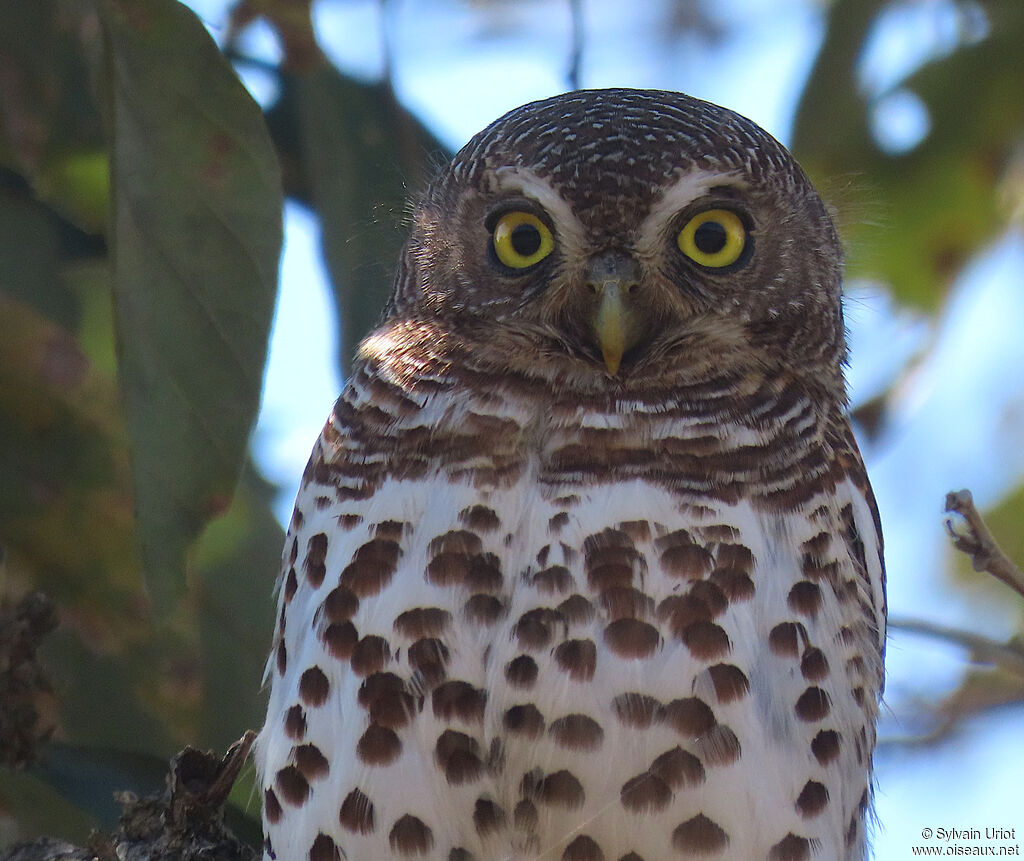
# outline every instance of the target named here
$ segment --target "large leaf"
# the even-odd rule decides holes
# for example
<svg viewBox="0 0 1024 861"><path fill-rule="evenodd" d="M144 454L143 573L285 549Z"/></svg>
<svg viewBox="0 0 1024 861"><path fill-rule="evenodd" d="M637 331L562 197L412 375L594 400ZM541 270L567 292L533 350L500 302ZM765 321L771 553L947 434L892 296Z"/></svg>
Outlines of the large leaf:
<svg viewBox="0 0 1024 861"><path fill-rule="evenodd" d="M212 516L225 510L233 493L258 405L269 328L272 317L281 234L281 194L276 159L259 110L193 13L174 0L102 0L99 5L108 54L113 192L114 289L119 350L119 370L132 453L138 527L147 584L158 608L166 612L184 593L186 550Z"/></svg>
<svg viewBox="0 0 1024 861"><path fill-rule="evenodd" d="M344 373L357 343L374 325L390 292L393 271L407 231L403 225L409 196L420 188L429 173L431 164L447 157L443 146L420 122L396 102L388 85L361 83L345 76L321 59L295 73L283 74L280 98L268 115L268 121L293 173L296 191L313 205L321 219L323 251L333 285L342 336L341 362Z"/></svg>
<svg viewBox="0 0 1024 861"><path fill-rule="evenodd" d="M1013 158L1024 130L1024 51L1024 4L995 2L982 4L990 19L991 33L983 40L930 63L904 83L924 100L932 125L925 141L907 153L892 157L881 151L869 132L869 102L857 90L855 69L864 40L878 10L885 5L877 0L837 0L830 13L827 36L802 98L792 148L812 177L829 190L844 178L846 188L835 195L850 254L850 273L885 280L899 299L926 308L936 308L964 262L1006 226L1011 212L992 191Z"/></svg>

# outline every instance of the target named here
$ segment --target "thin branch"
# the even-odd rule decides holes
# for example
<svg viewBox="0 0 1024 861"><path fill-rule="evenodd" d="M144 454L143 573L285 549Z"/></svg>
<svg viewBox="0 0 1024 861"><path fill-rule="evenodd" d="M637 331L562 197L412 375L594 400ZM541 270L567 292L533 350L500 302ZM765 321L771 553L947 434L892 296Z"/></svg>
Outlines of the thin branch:
<svg viewBox="0 0 1024 861"><path fill-rule="evenodd" d="M1024 574L1005 554L998 546L975 506L970 490L947 493L944 511L960 515L961 520L954 522L954 518L946 518L946 527L956 548L970 557L974 570L987 572L1024 597Z"/></svg>
<svg viewBox="0 0 1024 861"><path fill-rule="evenodd" d="M978 635L958 629L946 627L922 620L912 619L894 619L889 622L890 628L943 640L964 647L970 654L970 658L973 663L991 664L1024 679L1024 652L1012 643L1006 644Z"/></svg>

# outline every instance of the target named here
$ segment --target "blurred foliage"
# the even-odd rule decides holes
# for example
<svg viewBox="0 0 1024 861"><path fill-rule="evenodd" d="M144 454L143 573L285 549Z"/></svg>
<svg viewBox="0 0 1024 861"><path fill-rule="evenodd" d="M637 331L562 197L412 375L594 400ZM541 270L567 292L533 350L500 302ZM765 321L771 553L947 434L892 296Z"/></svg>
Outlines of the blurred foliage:
<svg viewBox="0 0 1024 861"><path fill-rule="evenodd" d="M388 82L358 82L335 69L319 50L307 0L257 0L235 3L223 53L191 12L175 0L0 0L0 548L0 599L10 602L37 588L57 602L61 625L42 650L54 694L39 705L56 738L29 771L0 771L0 841L47 832L81 840L91 826L110 827L117 812L111 789L158 790L168 756L185 743L221 750L261 720L260 679L272 623L271 587L283 538L268 506L272 491L248 466L246 447L258 400L275 292L282 193L311 207L321 219L324 255L333 279L346 358L380 312L404 231L405 203L447 153L433 135L395 99ZM902 301L936 314L963 264L1020 218L1024 169L1024 3L960 2L964 17L983 15L985 33L967 32L955 50L927 62L898 86L916 92L930 113L930 131L921 143L896 156L879 149L869 121L879 101L858 83L858 63L879 16L901 4L896 0L835 0L826 7L826 38L800 102L793 149L812 175L838 201L853 272L885 282ZM234 37L257 17L269 22L282 47L276 99L261 114L227 61L245 65ZM670 11L663 38L710 38L699 4L681 0ZM992 529L1020 563L1024 492L1002 505ZM985 689L973 675L961 694L974 705L1008 701L1004 676ZM238 808L252 807L250 774L233 795Z"/></svg>

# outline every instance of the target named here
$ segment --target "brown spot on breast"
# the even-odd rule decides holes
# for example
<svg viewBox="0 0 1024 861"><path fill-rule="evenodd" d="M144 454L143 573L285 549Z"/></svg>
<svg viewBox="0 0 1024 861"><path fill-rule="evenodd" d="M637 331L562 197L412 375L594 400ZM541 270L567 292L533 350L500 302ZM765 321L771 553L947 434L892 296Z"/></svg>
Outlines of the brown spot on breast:
<svg viewBox="0 0 1024 861"><path fill-rule="evenodd" d="M713 618L722 614L728 606L729 600L720 586L709 580L703 580L692 583L688 592L688 596L703 603L707 608L709 617Z"/></svg>
<svg viewBox="0 0 1024 861"><path fill-rule="evenodd" d="M304 804L310 793L310 788L306 779L295 765L289 765L279 770L276 775L275 781L281 797L288 803L295 806L300 806Z"/></svg>
<svg viewBox="0 0 1024 861"><path fill-rule="evenodd" d="M817 842L790 833L775 845L769 851L769 861L808 861L812 856L812 851Z"/></svg>
<svg viewBox="0 0 1024 861"><path fill-rule="evenodd" d="M292 600L297 590L298 586L296 573L293 566L289 570L285 580L284 591L284 600L286 604Z"/></svg>
<svg viewBox="0 0 1024 861"><path fill-rule="evenodd" d="M484 766L480 756L479 742L466 734L452 730L446 730L439 736L435 746L435 759L444 771L449 784L458 785L477 779L483 774Z"/></svg>
<svg viewBox="0 0 1024 861"><path fill-rule="evenodd" d="M451 615L447 610L436 607L424 607L407 610L403 612L395 619L393 626L395 631L413 640L425 637L436 637L445 631L451 622Z"/></svg>
<svg viewBox="0 0 1024 861"><path fill-rule="evenodd" d="M536 829L538 824L538 813L535 805L530 801L525 799L518 802L514 810L513 819L514 827L520 830L527 831L532 831Z"/></svg>
<svg viewBox="0 0 1024 861"><path fill-rule="evenodd" d="M636 588L630 587L613 587L601 593L599 602L609 618L613 620L626 618L635 619L641 619L654 614L654 600Z"/></svg>
<svg viewBox="0 0 1024 861"><path fill-rule="evenodd" d="M645 772L630 779L620 788L620 803L628 810L635 813L643 813L654 812L664 809L672 801L673 793L669 786L659 777L649 772Z"/></svg>
<svg viewBox="0 0 1024 861"><path fill-rule="evenodd" d="M506 819L505 811L491 799L483 797L477 799L474 809L473 819L476 830L482 837L493 833L504 827Z"/></svg>
<svg viewBox="0 0 1024 861"><path fill-rule="evenodd" d="M294 748L294 756L296 766L306 779L310 781L321 778L329 772L329 765L327 760L316 745L310 744L303 744Z"/></svg>
<svg viewBox="0 0 1024 861"><path fill-rule="evenodd" d="M357 788L351 791L345 798L340 809L339 818L340 824L349 831L362 834L372 833L375 829L375 810L373 802Z"/></svg>
<svg viewBox="0 0 1024 861"><path fill-rule="evenodd" d="M393 851L405 856L409 856L428 853L433 847L434 841L431 829L421 820L413 815L405 814L396 821L389 834L389 842Z"/></svg>
<svg viewBox="0 0 1024 861"><path fill-rule="evenodd" d="M772 629L769 635L769 647L774 654L784 657L798 658L800 654L802 644L808 642L807 631L801 623L785 622L777 625Z"/></svg>
<svg viewBox="0 0 1024 861"><path fill-rule="evenodd" d="M505 675L506 679L512 687L527 688L532 687L538 677L538 667L533 658L528 655L521 655L505 664Z"/></svg>
<svg viewBox="0 0 1024 861"><path fill-rule="evenodd" d="M713 562L711 554L703 547L694 543L685 530L680 530L658 540L657 544L664 548L661 553L660 562L666 573L677 578L689 580L701 580L712 570ZM685 540L680 540L676 543L668 543L668 539L678 536L685 533Z"/></svg>
<svg viewBox="0 0 1024 861"><path fill-rule="evenodd" d="M408 660L410 667L419 672L427 685L432 686L444 679L449 658L449 650L441 640L436 638L423 638L418 640L409 647L408 654Z"/></svg>
<svg viewBox="0 0 1024 861"><path fill-rule="evenodd" d="M710 707L702 700L696 697L691 697L673 700L664 707L660 716L681 735L685 737L695 737L700 736L709 731L716 723L714 714Z"/></svg>
<svg viewBox="0 0 1024 861"><path fill-rule="evenodd" d="M342 854L332 838L325 834L319 833L315 839L309 851L309 861L342 861Z"/></svg>
<svg viewBox="0 0 1024 861"><path fill-rule="evenodd" d="M321 532L312 536L308 541L306 556L303 562L303 567L307 578L314 588L319 588L325 577L326 571L325 562L328 545L328 539L325 533Z"/></svg>
<svg viewBox="0 0 1024 861"><path fill-rule="evenodd" d="M493 531L499 528L502 522L494 510L482 504L477 504L463 509L459 515L460 522L471 530L486 531Z"/></svg>
<svg viewBox="0 0 1024 861"><path fill-rule="evenodd" d="M276 650L276 666L279 674L283 676L287 668L287 649L284 641L282 638L278 643Z"/></svg>
<svg viewBox="0 0 1024 861"><path fill-rule="evenodd" d="M820 782L809 780L802 789L796 801L796 809L804 818L818 815L827 806L829 795L827 788Z"/></svg>
<svg viewBox="0 0 1024 861"><path fill-rule="evenodd" d="M339 582L360 598L370 597L377 594L390 583L396 568L401 552L399 545L391 539L375 538L360 546L354 553L351 561L342 572Z"/></svg>
<svg viewBox="0 0 1024 861"><path fill-rule="evenodd" d="M635 619L618 619L607 625L604 630L604 639L609 648L619 657L627 659L636 659L648 657L658 649L660 642L660 636L656 628L649 624Z"/></svg>
<svg viewBox="0 0 1024 861"><path fill-rule="evenodd" d="M379 671L391 660L391 651L388 642L382 637L374 635L369 635L360 639L353 650L350 660L350 665L355 675L366 676Z"/></svg>
<svg viewBox="0 0 1024 861"><path fill-rule="evenodd" d="M565 672L575 681L590 681L593 677L596 667L597 652L595 644L589 640L572 639L564 641L558 645L554 651L554 657L560 668Z"/></svg>
<svg viewBox="0 0 1024 861"><path fill-rule="evenodd" d="M787 600L788 606L795 612L812 617L816 616L821 607L823 599L820 587L811 581L804 580L798 582L791 588Z"/></svg>
<svg viewBox="0 0 1024 861"><path fill-rule="evenodd" d="M721 663L709 667L706 671L714 688L719 703L728 703L742 698L749 692L750 686L747 676L735 665Z"/></svg>
<svg viewBox="0 0 1024 861"><path fill-rule="evenodd" d="M596 611L590 601L581 595L575 594L560 603L556 609L569 624L586 624L594 618Z"/></svg>
<svg viewBox="0 0 1024 861"><path fill-rule="evenodd" d="M330 654L335 658L341 660L346 660L350 659L359 641L358 631L350 620L342 623L329 624L322 633L322 639Z"/></svg>
<svg viewBox="0 0 1024 861"><path fill-rule="evenodd" d="M432 693L432 704L434 715L445 720L459 719L471 723L482 721L487 698L487 691L476 688L464 681L448 681L438 686Z"/></svg>
<svg viewBox="0 0 1024 861"><path fill-rule="evenodd" d="M301 706L294 705L286 711L285 718L285 732L287 736L295 740L300 740L304 737L306 730L306 719L305 714Z"/></svg>
<svg viewBox="0 0 1024 861"><path fill-rule="evenodd" d="M662 705L656 698L643 694L630 692L617 695L611 702L612 709L618 719L623 725L639 729L647 729L662 714Z"/></svg>
<svg viewBox="0 0 1024 861"><path fill-rule="evenodd" d="M469 569L465 579L465 584L470 590L483 593L495 593L501 589L503 580L499 560L497 556L491 553L477 554L470 558Z"/></svg>
<svg viewBox="0 0 1024 861"><path fill-rule="evenodd" d="M705 855L721 853L729 842L728 836L724 830L704 814L699 814L675 827L672 836L672 845L677 851Z"/></svg>
<svg viewBox="0 0 1024 861"><path fill-rule="evenodd" d="M656 757L648 771L658 777L668 786L674 789L698 785L706 780L706 774L702 763L695 755L677 746Z"/></svg>
<svg viewBox="0 0 1024 861"><path fill-rule="evenodd" d="M361 736L356 746L356 752L359 759L367 765L389 765L401 754L402 744L397 734L391 729L372 722Z"/></svg>
<svg viewBox="0 0 1024 861"><path fill-rule="evenodd" d="M710 730L696 740L697 751L708 765L720 766L730 764L739 758L741 754L741 746L739 740L733 730L724 724L715 724Z"/></svg>
<svg viewBox="0 0 1024 861"><path fill-rule="evenodd" d="M839 757L840 749L840 734L833 730L822 730L816 735L811 744L812 752L819 763L824 766L834 761Z"/></svg>
<svg viewBox="0 0 1024 861"><path fill-rule="evenodd" d="M645 861L641 856L634 852L631 852L627 854L620 857L617 861Z"/></svg>
<svg viewBox="0 0 1024 861"><path fill-rule="evenodd" d="M343 514L338 517L338 522L342 529L349 531L361 523L363 519L362 515L354 514Z"/></svg>
<svg viewBox="0 0 1024 861"><path fill-rule="evenodd" d="M820 649L813 647L808 647L805 651L801 660L801 672L805 679L809 681L819 681L825 678L829 672L829 665L826 657Z"/></svg>
<svg viewBox="0 0 1024 861"><path fill-rule="evenodd" d="M529 649L540 649L548 646L553 636L553 627L559 624L564 624L564 619L558 611L548 608L536 608L523 614L512 631L523 647Z"/></svg>
<svg viewBox="0 0 1024 861"><path fill-rule="evenodd" d="M644 561L627 534L620 530L606 529L601 532L587 537L584 541L584 565L590 587L599 592L611 587L632 585L634 571L644 571Z"/></svg>
<svg viewBox="0 0 1024 861"><path fill-rule="evenodd" d="M634 542L641 541L645 541L650 540L652 532L650 524L645 520L632 520L622 522L617 525L617 528L628 535Z"/></svg>
<svg viewBox="0 0 1024 861"><path fill-rule="evenodd" d="M539 801L548 805L570 809L579 807L583 805L585 798L584 790L579 780L569 770L560 770L544 777L539 783L536 790L536 796Z"/></svg>
<svg viewBox="0 0 1024 861"><path fill-rule="evenodd" d="M573 585L571 574L565 566L556 565L537 571L532 577L532 583L539 591L549 594L565 594Z"/></svg>
<svg viewBox="0 0 1024 861"><path fill-rule="evenodd" d="M300 677L299 692L300 697L306 705L315 707L321 705L326 701L330 687L327 677L319 667L313 666L304 671Z"/></svg>
<svg viewBox="0 0 1024 861"><path fill-rule="evenodd" d="M710 576L711 582L720 588L730 601L736 602L750 599L755 593L754 583L746 572L726 569L716 569Z"/></svg>
<svg viewBox="0 0 1024 861"><path fill-rule="evenodd" d="M492 595L484 594L477 594L469 596L464 605L463 611L468 621L483 624L494 624L506 615L506 607L502 600Z"/></svg>
<svg viewBox="0 0 1024 861"><path fill-rule="evenodd" d="M338 623L349 621L357 613L359 606L359 598L349 589L343 586L338 586L329 593L323 603L323 611L329 623Z"/></svg>
<svg viewBox="0 0 1024 861"><path fill-rule="evenodd" d="M265 788L263 810L264 818L271 824L275 824L280 820L282 813L282 808L276 794L272 788Z"/></svg>
<svg viewBox="0 0 1024 861"><path fill-rule="evenodd" d="M475 856L467 850L461 847L457 847L450 850L446 861L475 861Z"/></svg>
<svg viewBox="0 0 1024 861"><path fill-rule="evenodd" d="M387 728L398 729L407 725L416 713L418 705L416 697L399 681L398 685L389 682L377 685L371 694L367 694L365 705L368 709L371 721ZM398 677L391 674L376 673L370 678L380 678L384 676ZM365 683L360 689L360 696L366 690Z"/></svg>
<svg viewBox="0 0 1024 861"><path fill-rule="evenodd" d="M506 731L512 734L522 735L529 737L538 737L543 733L545 722L543 716L535 705L529 703L514 706L506 711L503 717L503 725Z"/></svg>
<svg viewBox="0 0 1024 861"><path fill-rule="evenodd" d="M560 747L572 750L596 750L602 742L604 733L600 725L592 718L584 714L574 713L559 718L551 722L548 728L549 733Z"/></svg>
<svg viewBox="0 0 1024 861"><path fill-rule="evenodd" d="M406 528L407 524L401 521L393 520L387 520L376 523L372 526L370 531L375 537L397 542L401 539Z"/></svg>
<svg viewBox="0 0 1024 861"><path fill-rule="evenodd" d="M569 514L563 511L556 514L549 519L548 529L551 533L556 534L569 523Z"/></svg>
<svg viewBox="0 0 1024 861"><path fill-rule="evenodd" d="M680 638L694 657L701 660L708 660L720 657L728 653L731 649L731 643L725 630L715 623L704 621L698 621L690 624L683 630Z"/></svg>
<svg viewBox="0 0 1024 861"><path fill-rule="evenodd" d="M578 835L564 850L561 857L561 861L605 861L605 855L596 842L587 835Z"/></svg>
<svg viewBox="0 0 1024 861"><path fill-rule="evenodd" d="M802 720L810 722L820 720L828 715L830 711L830 699L826 691L818 687L808 687L800 696L795 707L796 714Z"/></svg>

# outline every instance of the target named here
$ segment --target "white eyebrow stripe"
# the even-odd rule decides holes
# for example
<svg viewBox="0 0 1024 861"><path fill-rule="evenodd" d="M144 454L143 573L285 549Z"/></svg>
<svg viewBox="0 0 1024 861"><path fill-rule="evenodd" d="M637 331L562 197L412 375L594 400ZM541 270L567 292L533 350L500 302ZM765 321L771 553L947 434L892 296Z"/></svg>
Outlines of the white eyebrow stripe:
<svg viewBox="0 0 1024 861"><path fill-rule="evenodd" d="M674 184L668 187L662 196L652 207L650 211L638 228L636 242L637 251L642 256L657 253L663 241L666 224L676 217L679 212L694 201L707 194L712 188L727 187L745 188L742 175L738 172L700 171L687 171Z"/></svg>
<svg viewBox="0 0 1024 861"><path fill-rule="evenodd" d="M569 204L561 197L548 181L527 168L519 166L506 166L494 170L495 183L493 190L499 192L518 193L537 202L550 215L563 244L579 249L586 247L585 231Z"/></svg>

